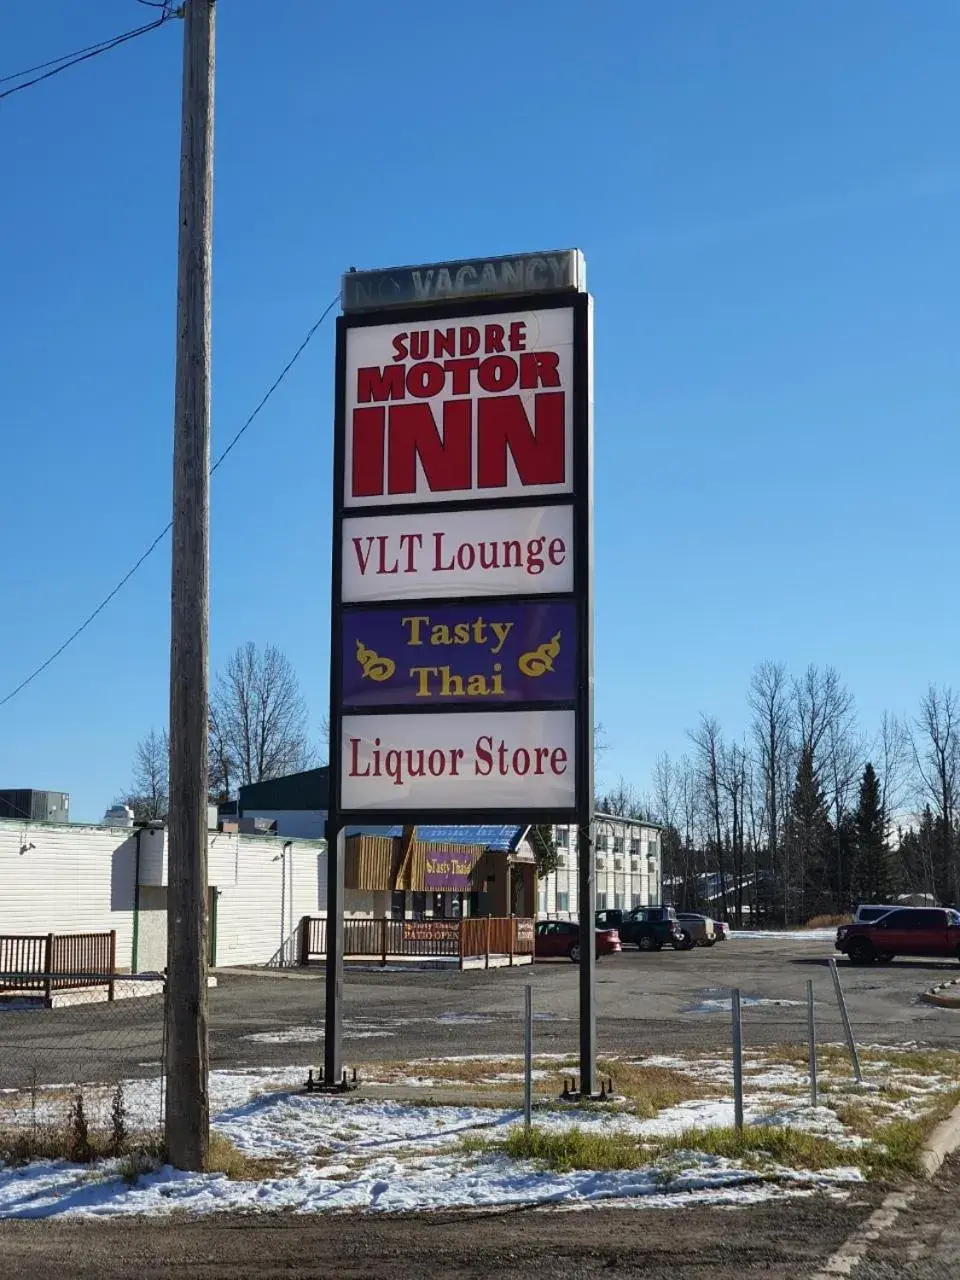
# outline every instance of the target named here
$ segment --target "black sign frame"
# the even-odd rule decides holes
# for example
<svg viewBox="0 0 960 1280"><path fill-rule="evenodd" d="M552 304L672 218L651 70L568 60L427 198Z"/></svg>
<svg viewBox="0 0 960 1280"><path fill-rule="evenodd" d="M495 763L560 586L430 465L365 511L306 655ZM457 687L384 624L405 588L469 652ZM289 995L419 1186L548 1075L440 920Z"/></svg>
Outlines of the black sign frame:
<svg viewBox="0 0 960 1280"><path fill-rule="evenodd" d="M329 798L328 831L335 832L347 825L508 824L574 823L588 827L592 817L594 780L593 559L592 299L587 293L569 292L551 294L502 295L487 299L463 298L451 303L418 305L352 313L338 317L336 340L330 635ZM357 516L417 515L428 512L489 511L493 519L500 510L552 505L573 507L573 592L542 595L469 596L402 600L403 607L460 606L474 609L481 598L486 609L499 603L574 599L577 619L577 692L572 704L514 702L498 707L469 708L479 721L486 714L574 709L576 723L575 800L568 808L535 808L475 807L349 809L341 807L342 725L343 715L441 715L466 711L465 705L427 707L412 713L409 707L364 711L344 710L339 699L342 685L341 614L352 608L397 608L398 600L349 604L342 600L342 547L344 519ZM346 339L350 329L384 325L423 324L518 311L567 308L573 312L573 384L572 388L573 476L572 493L492 498L477 497L440 503L436 501L353 507L345 506L346 406Z"/></svg>

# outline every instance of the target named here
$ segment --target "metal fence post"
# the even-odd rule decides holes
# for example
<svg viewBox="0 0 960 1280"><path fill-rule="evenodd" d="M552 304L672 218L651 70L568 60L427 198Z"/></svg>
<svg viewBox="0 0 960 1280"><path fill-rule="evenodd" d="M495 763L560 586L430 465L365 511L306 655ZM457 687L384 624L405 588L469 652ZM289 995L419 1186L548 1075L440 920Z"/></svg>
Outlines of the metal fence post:
<svg viewBox="0 0 960 1280"><path fill-rule="evenodd" d="M491 926L491 916L488 914L486 918L485 927L485 968L489 969L490 965Z"/></svg>
<svg viewBox="0 0 960 1280"><path fill-rule="evenodd" d="M836 960L830 957L829 964L840 1011L845 1034L857 1082L862 1083L863 1079L860 1061L846 1006Z"/></svg>
<svg viewBox="0 0 960 1280"><path fill-rule="evenodd" d="M525 988L524 1047L524 1122L527 1127L531 1125L532 1113L532 1053L533 1031L532 1004L532 985L528 983Z"/></svg>
<svg viewBox="0 0 960 1280"><path fill-rule="evenodd" d="M732 1039L735 1118L735 1128L738 1133L742 1132L743 1126L743 1072L742 1049L741 994L740 989L732 989Z"/></svg>
<svg viewBox="0 0 960 1280"><path fill-rule="evenodd" d="M812 979L806 981L806 990L809 1060L810 1094L811 1107L817 1108L818 1102L815 1017L814 1006L814 984Z"/></svg>

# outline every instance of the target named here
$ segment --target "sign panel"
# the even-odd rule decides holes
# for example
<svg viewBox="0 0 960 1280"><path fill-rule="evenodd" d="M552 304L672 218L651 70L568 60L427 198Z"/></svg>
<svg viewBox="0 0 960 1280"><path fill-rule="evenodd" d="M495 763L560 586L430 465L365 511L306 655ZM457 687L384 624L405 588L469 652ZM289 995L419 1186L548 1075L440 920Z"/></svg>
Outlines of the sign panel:
<svg viewBox="0 0 960 1280"><path fill-rule="evenodd" d="M489 259L476 259L367 271L350 271L342 277L342 305L345 312L380 309L417 303L447 302L455 298L544 293L585 289L585 269L582 254L576 250L562 250Z"/></svg>
<svg viewBox="0 0 960 1280"><path fill-rule="evenodd" d="M571 811L576 801L575 773L576 717L573 709L556 711L455 712L446 714L412 713L343 715L341 723L339 770L342 808L347 811L422 811L461 810L467 813L498 810Z"/></svg>
<svg viewBox="0 0 960 1280"><path fill-rule="evenodd" d="M466 892L471 889L471 875L474 863L470 854L463 851L435 849L431 846L426 853L425 858L424 886L426 890Z"/></svg>
<svg viewBox="0 0 960 1280"><path fill-rule="evenodd" d="M488 511L440 511L382 516L352 516L343 520L340 552L342 565L342 599L346 604L394 600L570 593L574 585L573 506L564 505L500 508L494 514Z"/></svg>
<svg viewBox="0 0 960 1280"><path fill-rule="evenodd" d="M474 498L501 499L535 495L569 495L573 488L573 414L574 310L572 306L465 316L426 323L398 320L391 324L353 327L347 330L344 387L345 405L344 504L347 508L388 504L445 503Z"/></svg>
<svg viewBox="0 0 960 1280"><path fill-rule="evenodd" d="M457 942L459 938L460 927L457 921L428 920L426 921L404 921L402 927L402 942Z"/></svg>
<svg viewBox="0 0 960 1280"><path fill-rule="evenodd" d="M576 695L576 610L573 600L555 602L442 605L432 608L351 610L342 616L341 701L346 708L408 706L431 710L438 706L465 703L479 708L519 702L570 702Z"/></svg>

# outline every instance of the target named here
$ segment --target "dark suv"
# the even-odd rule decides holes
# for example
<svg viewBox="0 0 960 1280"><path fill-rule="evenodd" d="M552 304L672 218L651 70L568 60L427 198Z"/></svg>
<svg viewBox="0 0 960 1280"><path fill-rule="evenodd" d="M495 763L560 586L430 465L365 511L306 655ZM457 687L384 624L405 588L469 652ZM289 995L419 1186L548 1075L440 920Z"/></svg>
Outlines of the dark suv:
<svg viewBox="0 0 960 1280"><path fill-rule="evenodd" d="M614 928L618 931L622 945L633 945L644 951L659 951L666 943L678 950L689 950L690 946L687 936L677 920L675 910L669 907L640 907L630 911L618 909L603 910L596 913L596 925L602 928Z"/></svg>
<svg viewBox="0 0 960 1280"><path fill-rule="evenodd" d="M888 912L875 921L839 927L834 946L856 964L868 964L877 961L888 963L897 955L960 959L960 914L951 909L899 908Z"/></svg>

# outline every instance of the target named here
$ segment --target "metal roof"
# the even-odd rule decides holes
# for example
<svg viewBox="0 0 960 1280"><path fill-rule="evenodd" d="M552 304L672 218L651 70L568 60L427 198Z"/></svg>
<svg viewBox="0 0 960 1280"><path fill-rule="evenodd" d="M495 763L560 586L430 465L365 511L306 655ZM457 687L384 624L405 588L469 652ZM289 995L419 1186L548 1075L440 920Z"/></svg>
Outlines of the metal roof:
<svg viewBox="0 0 960 1280"><path fill-rule="evenodd" d="M464 826L445 825L439 826L418 825L416 829L417 839L430 843L479 845L495 851L510 852L518 845L526 829L521 826L472 825ZM347 827L346 835L378 835L388 837L400 837L403 833L403 826L365 826Z"/></svg>

